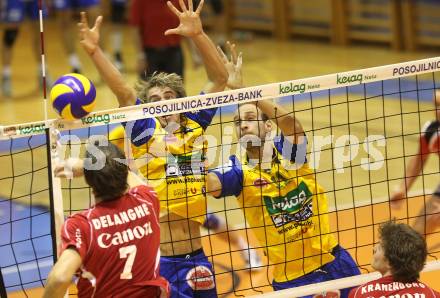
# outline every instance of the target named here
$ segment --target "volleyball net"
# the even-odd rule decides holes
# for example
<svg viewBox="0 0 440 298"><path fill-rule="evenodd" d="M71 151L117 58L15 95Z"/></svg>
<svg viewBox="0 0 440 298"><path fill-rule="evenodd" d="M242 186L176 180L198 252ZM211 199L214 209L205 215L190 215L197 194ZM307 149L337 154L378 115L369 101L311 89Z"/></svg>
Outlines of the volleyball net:
<svg viewBox="0 0 440 298"><path fill-rule="evenodd" d="M198 140L202 145L203 165L210 169L217 169L228 163L231 155L242 156L245 152L240 134L236 116L243 104L257 101L270 100L282 107L302 123L307 139L306 160L313 173L313 181L322 186L319 194L324 195L329 208L318 213L328 219L329 230L318 237L323 239L331 233L350 253L363 273L372 273L371 263L372 249L377 240L377 225L392 219L411 224L418 218L439 181L440 163L437 157L431 157L409 194L402 208L398 210L390 209L389 199L395 187L402 182L409 159L416 155L425 123L435 119L436 109L433 100L440 81L436 72L440 65L440 57L427 59L284 82L280 82L211 94L200 95L92 113L78 121L70 122L59 119L0 127L0 158L3 169L0 175L1 236L0 250L2 279L8 295L16 295L17 291L32 297L33 288L43 286L57 253L59 229L65 216L89 208L93 203L92 192L83 179L63 180L54 177L51 170L57 160L72 156L81 156L87 139L100 135L124 148L131 167L141 173L153 156L135 154L129 135L120 124L142 119L187 113L189 118L203 110L217 108L216 114L207 128L203 139ZM202 234L202 241L205 252L214 267L217 290L220 295L246 296L270 292L276 266L280 265L280 261L267 260L274 246L284 247L311 240L303 237L285 237L284 243L273 243L268 236L260 237L272 225L279 235L288 235L291 222L306 227L316 207L308 199L300 200L298 196L282 196L267 202L262 189L272 182L259 177L249 184L243 183L243 194L247 187L261 191L259 205L240 204L235 197L215 199L208 194L206 202L209 211L226 223L226 231L205 230ZM185 183L186 189L173 188L172 176L182 179L186 172L195 169L180 166L177 156L167 156L165 175L147 180L152 186L165 184L173 196L191 200L194 190L191 183ZM283 294L288 297L325 292L334 288L354 286L377 275L373 274L305 288L303 293L295 289ZM440 232L432 231L426 236L430 249L428 270L438 270ZM316 257L304 251L293 252L285 250L285 268L291 262ZM281 131L277 125L280 116L271 119L272 127L264 143L276 142ZM259 214L251 208L260 210L267 209L272 220L255 223L255 219L246 216ZM244 263L253 253L259 255L263 262L251 269ZM248 248L237 247L224 239L230 239L237 235L248 243ZM284 176L289 169L268 170L275 176ZM205 184L205 171L199 171L201 181ZM263 294L280 298L281 293ZM279 190L286 186L277 181ZM294 208L297 204L301 206L300 212ZM284 276L290 274L284 268Z"/></svg>

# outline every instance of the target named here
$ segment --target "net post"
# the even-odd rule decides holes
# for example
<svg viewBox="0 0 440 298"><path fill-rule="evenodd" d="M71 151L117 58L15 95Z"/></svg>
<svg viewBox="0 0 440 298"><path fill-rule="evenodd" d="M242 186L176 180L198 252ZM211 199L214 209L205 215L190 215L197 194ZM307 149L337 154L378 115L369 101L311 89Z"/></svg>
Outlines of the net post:
<svg viewBox="0 0 440 298"><path fill-rule="evenodd" d="M61 179L54 176L54 166L59 158L58 151L59 146L57 136L57 131L51 126L46 129L46 138L49 144L47 147L48 173L49 190L50 198L51 229L53 252L53 258L54 264L57 260L59 252L60 253L59 249L61 244L61 228L64 222L64 212L62 196Z"/></svg>
<svg viewBox="0 0 440 298"><path fill-rule="evenodd" d="M7 294L3 278L3 275L0 269L0 297L4 297L6 298L7 296Z"/></svg>

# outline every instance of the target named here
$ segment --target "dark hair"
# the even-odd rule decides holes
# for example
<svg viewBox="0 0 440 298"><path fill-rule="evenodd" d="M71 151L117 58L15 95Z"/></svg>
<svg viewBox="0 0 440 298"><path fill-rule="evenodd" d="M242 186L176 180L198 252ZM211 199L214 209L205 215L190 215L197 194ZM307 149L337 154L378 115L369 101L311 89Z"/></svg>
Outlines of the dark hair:
<svg viewBox="0 0 440 298"><path fill-rule="evenodd" d="M405 224L392 222L386 222L380 226L379 230L382 248L383 248L385 257L391 267L391 271L394 281L406 283L416 281L419 277L419 272L423 269L427 256L427 247L425 239L417 232L409 226Z"/></svg>
<svg viewBox="0 0 440 298"><path fill-rule="evenodd" d="M119 150L120 149L109 141L105 146L99 145L98 141L95 141L87 147L85 156L86 158L84 164L84 176L88 185L93 189L95 196L101 200L106 201L117 199L123 195L127 189L128 166L117 159L125 160L124 154ZM100 162L104 165L102 169L92 169L90 165L94 165L99 162ZM97 155L96 149L100 151ZM92 149L92 146L97 147Z"/></svg>

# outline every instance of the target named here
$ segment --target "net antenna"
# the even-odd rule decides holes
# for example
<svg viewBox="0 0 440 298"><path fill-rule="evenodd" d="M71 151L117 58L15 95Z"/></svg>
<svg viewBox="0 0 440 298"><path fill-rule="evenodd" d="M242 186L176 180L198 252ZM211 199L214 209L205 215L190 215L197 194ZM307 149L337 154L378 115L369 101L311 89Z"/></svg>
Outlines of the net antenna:
<svg viewBox="0 0 440 298"><path fill-rule="evenodd" d="M45 52L44 31L43 10L43 0L38 0L39 17L40 29L40 36L41 58L41 65L42 77L43 99L43 104L44 114L45 120L48 120L47 98L47 90L46 69Z"/></svg>
<svg viewBox="0 0 440 298"><path fill-rule="evenodd" d="M60 157L59 152L61 151L60 132L53 126L53 122L48 122L47 82L46 69L45 49L43 7L43 0L38 0L40 32L41 65L42 77L43 100L44 118L46 125L46 138L49 144L47 151L49 183L50 203L50 219L53 253L53 259L54 265L57 260L60 253L61 245L61 228L64 222L64 211L62 195L61 182L60 178L55 177L54 172L55 167L60 163ZM68 298L68 290L64 296Z"/></svg>

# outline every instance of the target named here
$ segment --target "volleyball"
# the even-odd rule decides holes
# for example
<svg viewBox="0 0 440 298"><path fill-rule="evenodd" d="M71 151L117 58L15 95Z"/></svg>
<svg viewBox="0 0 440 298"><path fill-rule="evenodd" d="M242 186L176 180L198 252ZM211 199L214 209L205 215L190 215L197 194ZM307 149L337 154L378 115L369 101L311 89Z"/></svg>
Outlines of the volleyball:
<svg viewBox="0 0 440 298"><path fill-rule="evenodd" d="M86 77L80 74L72 73L61 76L54 84L50 92L50 97L53 107L62 118L69 120L73 120L81 118L85 116L91 112L95 106L96 90L92 82Z"/></svg>

